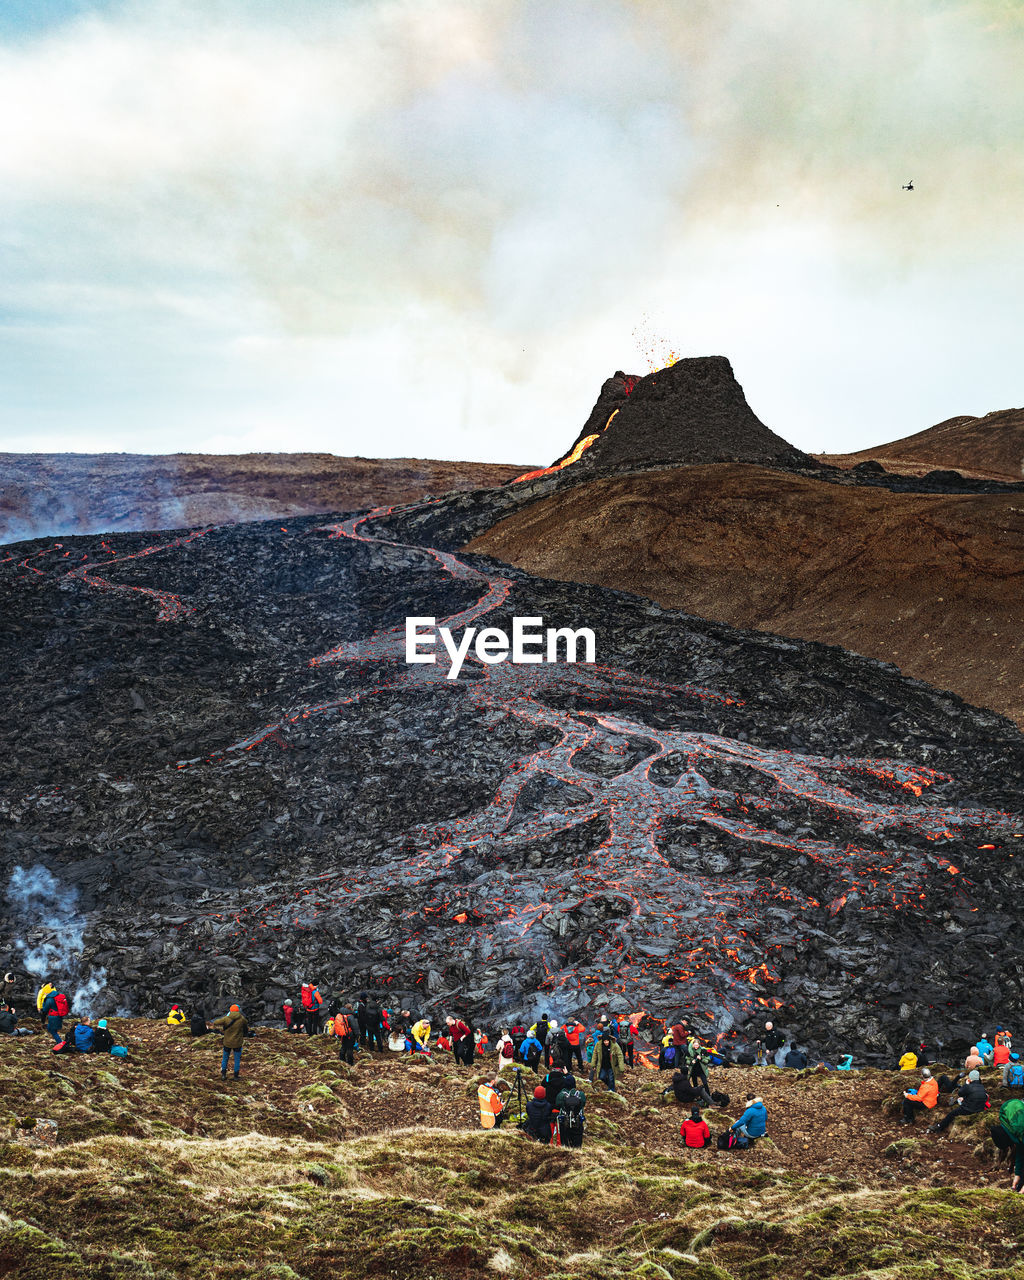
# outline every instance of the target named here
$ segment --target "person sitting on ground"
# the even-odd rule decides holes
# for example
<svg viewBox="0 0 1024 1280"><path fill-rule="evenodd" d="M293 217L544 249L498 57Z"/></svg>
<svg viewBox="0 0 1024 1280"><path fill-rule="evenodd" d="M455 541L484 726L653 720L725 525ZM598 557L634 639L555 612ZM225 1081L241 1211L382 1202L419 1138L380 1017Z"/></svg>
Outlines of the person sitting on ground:
<svg viewBox="0 0 1024 1280"><path fill-rule="evenodd" d="M985 1064L977 1045L972 1045L968 1054L964 1062L963 1075L967 1074L972 1070L980 1070Z"/></svg>
<svg viewBox="0 0 1024 1280"><path fill-rule="evenodd" d="M1003 1045L1012 1050L1012 1036L1010 1032L1001 1026L997 1026L994 1041L995 1045Z"/></svg>
<svg viewBox="0 0 1024 1280"><path fill-rule="evenodd" d="M997 1036L997 1042L994 1046L991 1058L992 1065L1001 1069L1010 1061L1011 1051L1010 1046L1004 1042L998 1042Z"/></svg>
<svg viewBox="0 0 1024 1280"><path fill-rule="evenodd" d="M233 1076L237 1079L240 1073L241 1055L248 1024L238 1005L232 1004L228 1013L212 1023L212 1029L222 1031L222 1052L221 1077L226 1078L229 1056L233 1054Z"/></svg>
<svg viewBox="0 0 1024 1280"><path fill-rule="evenodd" d="M763 1100L759 1095L748 1094L746 1098L747 1105L745 1111L730 1127L731 1131L743 1142L748 1143L765 1135L767 1115Z"/></svg>
<svg viewBox="0 0 1024 1280"><path fill-rule="evenodd" d="M845 1054L840 1059L836 1066L836 1070L841 1071L848 1071L852 1070L853 1056L850 1054Z"/></svg>
<svg viewBox="0 0 1024 1280"><path fill-rule="evenodd" d="M915 1050L909 1047L899 1059L898 1070L902 1072L907 1071L916 1071L918 1064L918 1058Z"/></svg>
<svg viewBox="0 0 1024 1280"><path fill-rule="evenodd" d="M703 1118L699 1108L694 1107L688 1119L683 1121L680 1127L680 1133L684 1140L686 1146L692 1148L701 1148L710 1146L712 1137L709 1127Z"/></svg>
<svg viewBox="0 0 1024 1280"><path fill-rule="evenodd" d="M93 1052L100 1054L109 1054L116 1043L108 1028L108 1022L105 1018L99 1020L94 1031L93 1044Z"/></svg>
<svg viewBox="0 0 1024 1280"><path fill-rule="evenodd" d="M73 1040L75 1051L82 1053L93 1052L95 1032L87 1016L82 1016L73 1029L71 1039Z"/></svg>
<svg viewBox="0 0 1024 1280"><path fill-rule="evenodd" d="M793 1041L788 1052L785 1057L784 1062L785 1067L793 1069L805 1069L808 1065L808 1060L806 1055L798 1047L796 1041Z"/></svg>
<svg viewBox="0 0 1024 1280"><path fill-rule="evenodd" d="M1024 1089L1024 1066L1018 1053L1011 1053L1009 1060L1001 1069L1002 1084L1004 1088L1013 1089Z"/></svg>
<svg viewBox="0 0 1024 1280"><path fill-rule="evenodd" d="M537 1072L539 1063L543 1052L543 1046L536 1036L528 1034L519 1046L519 1052L523 1061L532 1071Z"/></svg>
<svg viewBox="0 0 1024 1280"><path fill-rule="evenodd" d="M194 1039L209 1033L210 1028L207 1023L204 1010L202 1009L195 1009L192 1014L190 1020L190 1034Z"/></svg>
<svg viewBox="0 0 1024 1280"><path fill-rule="evenodd" d="M595 1045L591 1065L591 1079L594 1084L599 1080L603 1082L609 1091L616 1092L616 1082L625 1070L625 1063L621 1048L607 1030Z"/></svg>
<svg viewBox="0 0 1024 1280"><path fill-rule="evenodd" d="M168 1026L176 1027L185 1025L188 1021L186 1014L177 1004L173 1004L168 1014L166 1020Z"/></svg>
<svg viewBox="0 0 1024 1280"><path fill-rule="evenodd" d="M922 1077L918 1086L912 1090L904 1091L902 1124L913 1124L917 1113L933 1110L937 1105L939 1093L938 1082L933 1078L930 1070L926 1068L922 1070Z"/></svg>
<svg viewBox="0 0 1024 1280"><path fill-rule="evenodd" d="M499 1128L504 1119L504 1104L499 1091L502 1088L509 1089L508 1083L499 1077L495 1078L480 1085L478 1089L478 1097L480 1112L480 1124L483 1129Z"/></svg>
<svg viewBox="0 0 1024 1280"><path fill-rule="evenodd" d="M17 1025L18 1018L12 1007L5 1003L0 1005L0 1034L7 1035L18 1035Z"/></svg>
<svg viewBox="0 0 1024 1280"><path fill-rule="evenodd" d="M552 1104L547 1100L545 1088L539 1084L535 1089L533 1097L526 1105L527 1118L522 1125L522 1130L527 1136L544 1143L550 1143L552 1135Z"/></svg>
<svg viewBox="0 0 1024 1280"><path fill-rule="evenodd" d="M978 1070L972 1070L968 1076L967 1082L956 1090L958 1101L953 1103L947 1115L940 1121L930 1126L927 1133L945 1132L959 1115L974 1115L984 1111L989 1104L988 1094L980 1079Z"/></svg>
<svg viewBox="0 0 1024 1280"><path fill-rule="evenodd" d="M990 1134L1001 1159L1006 1158L1013 1168L1011 1189L1016 1192L1024 1192L1024 1099L1013 1098L1003 1103L1000 1109L998 1122L990 1127Z"/></svg>
<svg viewBox="0 0 1024 1280"><path fill-rule="evenodd" d="M711 1095L703 1086L693 1083L685 1071L680 1070L674 1073L671 1084L661 1092L664 1098L671 1092L677 1101L685 1105L693 1106L700 1102L707 1106L714 1105Z"/></svg>
<svg viewBox="0 0 1024 1280"><path fill-rule="evenodd" d="M422 1018L412 1025L409 1032L412 1040L412 1052L429 1053L429 1042L431 1034L431 1025L428 1019Z"/></svg>
<svg viewBox="0 0 1024 1280"><path fill-rule="evenodd" d="M979 1039L976 1047L977 1051L982 1058L985 1065L992 1065L992 1056L994 1048L993 1044L987 1039L987 1033L983 1032Z"/></svg>

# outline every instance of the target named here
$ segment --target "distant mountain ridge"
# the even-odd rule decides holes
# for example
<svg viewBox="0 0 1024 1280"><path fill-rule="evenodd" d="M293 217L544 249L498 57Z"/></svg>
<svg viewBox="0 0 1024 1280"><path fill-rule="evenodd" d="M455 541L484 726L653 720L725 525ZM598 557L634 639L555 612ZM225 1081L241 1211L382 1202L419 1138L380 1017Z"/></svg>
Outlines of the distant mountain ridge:
<svg viewBox="0 0 1024 1280"><path fill-rule="evenodd" d="M997 480L1020 481L1024 472L1024 408L1012 408L990 412L982 417L966 415L955 416L926 429L897 440L852 453L815 455L819 461L843 467L850 467L866 461L876 461L895 474L923 474L932 469L952 469L968 476Z"/></svg>
<svg viewBox="0 0 1024 1280"><path fill-rule="evenodd" d="M522 466L423 459L372 459L317 453L255 453L235 455L43 454L0 453L0 542L65 534L160 529L300 516L328 511L357 510L412 501L446 492L490 487L506 482L522 472Z"/></svg>

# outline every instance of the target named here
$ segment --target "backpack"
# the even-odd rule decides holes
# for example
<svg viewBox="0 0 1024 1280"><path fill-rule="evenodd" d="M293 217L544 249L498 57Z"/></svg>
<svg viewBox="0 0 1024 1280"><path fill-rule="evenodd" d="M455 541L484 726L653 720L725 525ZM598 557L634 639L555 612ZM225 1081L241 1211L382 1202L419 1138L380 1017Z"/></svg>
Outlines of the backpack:
<svg viewBox="0 0 1024 1280"><path fill-rule="evenodd" d="M1006 1078L1006 1087L1015 1089L1024 1088L1024 1063L1020 1062L1010 1063Z"/></svg>
<svg viewBox="0 0 1024 1280"><path fill-rule="evenodd" d="M675 1064L676 1054L675 1047L669 1044L664 1051L664 1060L666 1064Z"/></svg>
<svg viewBox="0 0 1024 1280"><path fill-rule="evenodd" d="M58 992L55 996L55 1006L57 1015L61 1017L67 1016L70 1010L70 1006L66 994Z"/></svg>
<svg viewBox="0 0 1024 1280"><path fill-rule="evenodd" d="M735 1148L744 1148L749 1145L747 1140L730 1129L719 1135L716 1141L717 1148L720 1150L729 1150Z"/></svg>
<svg viewBox="0 0 1024 1280"><path fill-rule="evenodd" d="M89 1052L93 1049L94 1031L92 1027L81 1024L74 1028L74 1037L75 1049L80 1052Z"/></svg>
<svg viewBox="0 0 1024 1280"><path fill-rule="evenodd" d="M301 993L301 1002L303 1007L307 1010L311 1010L313 1006L312 989L307 986L303 986Z"/></svg>
<svg viewBox="0 0 1024 1280"><path fill-rule="evenodd" d="M717 1091L711 1094L715 1106L721 1109L729 1107L731 1099L729 1095L723 1092Z"/></svg>
<svg viewBox="0 0 1024 1280"><path fill-rule="evenodd" d="M582 1111L586 1102L586 1095L580 1089L563 1089L555 1099L555 1103L560 1113L564 1112L571 1116L578 1116Z"/></svg>
<svg viewBox="0 0 1024 1280"><path fill-rule="evenodd" d="M1024 1100L1015 1098L1009 1100L1002 1105L999 1115L999 1124L1015 1143L1024 1143Z"/></svg>
<svg viewBox="0 0 1024 1280"><path fill-rule="evenodd" d="M65 1039L53 1045L51 1049L52 1053L73 1052L75 1051L74 1044Z"/></svg>
<svg viewBox="0 0 1024 1280"><path fill-rule="evenodd" d="M120 1057L127 1057L128 1055L127 1047L114 1045L110 1050L110 1055Z"/></svg>
<svg viewBox="0 0 1024 1280"><path fill-rule="evenodd" d="M347 1016L343 1014L337 1014L333 1021L333 1030L335 1035L344 1038L351 1034L350 1022Z"/></svg>

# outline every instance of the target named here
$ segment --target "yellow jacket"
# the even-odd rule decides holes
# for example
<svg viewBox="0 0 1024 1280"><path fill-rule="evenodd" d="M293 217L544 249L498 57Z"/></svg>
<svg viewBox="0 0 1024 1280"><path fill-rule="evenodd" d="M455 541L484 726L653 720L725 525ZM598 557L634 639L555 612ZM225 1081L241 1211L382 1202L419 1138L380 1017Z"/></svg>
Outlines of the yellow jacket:
<svg viewBox="0 0 1024 1280"><path fill-rule="evenodd" d="M903 1054L899 1060L898 1066L900 1071L915 1071L918 1062L917 1055L910 1050Z"/></svg>
<svg viewBox="0 0 1024 1280"><path fill-rule="evenodd" d="M415 1041L422 1048L426 1048L430 1039L431 1031L431 1026L428 1020L422 1019L412 1026L411 1033Z"/></svg>
<svg viewBox="0 0 1024 1280"><path fill-rule="evenodd" d="M178 1026L183 1025L188 1021L184 1012L180 1008L170 1010L167 1016L167 1025L172 1026Z"/></svg>

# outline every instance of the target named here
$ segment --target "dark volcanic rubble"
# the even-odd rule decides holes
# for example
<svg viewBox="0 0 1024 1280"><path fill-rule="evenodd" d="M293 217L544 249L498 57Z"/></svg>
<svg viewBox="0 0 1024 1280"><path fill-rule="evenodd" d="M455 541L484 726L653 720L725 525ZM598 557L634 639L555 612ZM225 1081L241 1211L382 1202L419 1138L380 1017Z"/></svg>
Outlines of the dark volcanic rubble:
<svg viewBox="0 0 1024 1280"><path fill-rule="evenodd" d="M1023 1013L1022 972L1008 941L1021 891L1019 798L1024 768L1024 738L1006 721L850 653L704 622L617 592L538 579L483 559L409 544L409 530L433 520L438 545L455 546L473 496L450 503L325 524L323 517L172 534L21 544L0 562L5 752L0 839L4 944L9 965L47 954L106 1007L156 1013L171 999L211 1005L233 996L266 1015L304 978L437 1010L463 1000L479 1017L546 1008L682 1009L737 1034L768 1010L823 1049L887 1054L911 1032L951 1041ZM522 666L468 660L458 680L445 680L446 666L406 666L402 629L409 614L510 629L513 615L596 631L598 664ZM45 867L67 899L50 913L25 907L11 875Z"/></svg>

